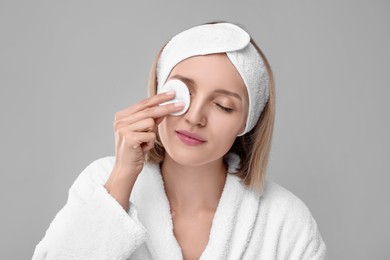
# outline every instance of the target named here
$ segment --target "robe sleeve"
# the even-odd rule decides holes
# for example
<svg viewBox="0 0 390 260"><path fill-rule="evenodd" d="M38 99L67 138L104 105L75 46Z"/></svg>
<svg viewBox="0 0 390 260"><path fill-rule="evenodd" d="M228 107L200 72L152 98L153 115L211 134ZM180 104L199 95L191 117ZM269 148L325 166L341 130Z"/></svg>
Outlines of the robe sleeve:
<svg viewBox="0 0 390 260"><path fill-rule="evenodd" d="M128 259L138 246L145 242L147 234L145 227L139 222L136 206L131 202L127 213L118 202L107 191L104 187L104 185L110 174L112 167L108 157L104 157L93 162L85 168L75 181L69 190L67 202L63 208L57 213L46 232L43 238L36 247L32 258L33 260L66 259Z"/></svg>

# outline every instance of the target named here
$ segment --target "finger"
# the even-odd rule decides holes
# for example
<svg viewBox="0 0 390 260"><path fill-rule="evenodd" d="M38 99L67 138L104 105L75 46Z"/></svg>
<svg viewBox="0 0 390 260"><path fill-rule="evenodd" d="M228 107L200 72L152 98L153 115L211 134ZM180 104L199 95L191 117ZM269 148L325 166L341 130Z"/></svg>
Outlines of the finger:
<svg viewBox="0 0 390 260"><path fill-rule="evenodd" d="M125 128L130 132L143 132L154 131L155 127L156 124L154 119L150 118L148 118L129 124L128 122L123 120L119 122L115 125L115 129L118 129Z"/></svg>
<svg viewBox="0 0 390 260"><path fill-rule="evenodd" d="M143 110L147 108L157 106L157 105L170 100L174 98L175 96L175 92L173 91L169 91L171 92L167 92L161 93L145 99L139 102L134 105L127 108L118 112L117 113L118 118L132 114Z"/></svg>
<svg viewBox="0 0 390 260"><path fill-rule="evenodd" d="M146 147L150 146L150 143L153 143L153 146L156 138L156 134L153 132L133 132L131 138L133 139L132 144L133 142L132 148L135 149L140 149L138 148L144 149L144 147Z"/></svg>
<svg viewBox="0 0 390 260"><path fill-rule="evenodd" d="M155 139L152 139L151 141L143 143L141 146L143 152L146 152L150 150L154 147L155 143Z"/></svg>
<svg viewBox="0 0 390 260"><path fill-rule="evenodd" d="M117 121L115 122L120 122L130 124L143 120L147 118L160 119L158 118L164 117L174 112L177 112L183 109L184 105L185 104L181 102L179 103L174 103L162 105L144 109L144 110Z"/></svg>
<svg viewBox="0 0 390 260"><path fill-rule="evenodd" d="M161 118L157 118L155 121L155 128L163 121L165 117L159 117Z"/></svg>

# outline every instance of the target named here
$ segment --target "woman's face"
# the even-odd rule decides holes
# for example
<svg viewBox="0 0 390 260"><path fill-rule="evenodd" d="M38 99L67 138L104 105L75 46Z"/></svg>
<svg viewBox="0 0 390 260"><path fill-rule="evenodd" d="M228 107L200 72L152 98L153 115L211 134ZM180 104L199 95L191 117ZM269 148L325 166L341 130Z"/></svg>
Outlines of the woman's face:
<svg viewBox="0 0 390 260"><path fill-rule="evenodd" d="M237 135L244 130L248 109L248 96L246 88L240 75L225 53L191 57L185 60L176 65L169 75L168 80L175 78L183 81L188 86L191 97L191 102L189 108L185 114L178 116L169 115L162 121L158 128L160 139L168 155L179 164L191 166L200 166L220 159L227 153L234 142Z"/></svg>

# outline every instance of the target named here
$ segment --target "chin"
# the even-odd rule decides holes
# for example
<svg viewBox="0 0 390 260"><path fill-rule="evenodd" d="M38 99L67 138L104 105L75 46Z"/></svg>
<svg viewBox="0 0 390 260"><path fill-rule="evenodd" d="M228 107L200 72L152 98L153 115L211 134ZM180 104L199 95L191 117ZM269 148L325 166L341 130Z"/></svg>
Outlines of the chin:
<svg viewBox="0 0 390 260"><path fill-rule="evenodd" d="M180 165L191 167L197 167L202 166L221 160L224 155L224 153L213 151L206 151L207 149L202 150L204 151L197 150L185 149L181 149L178 147L166 147L166 154L171 160Z"/></svg>
<svg viewBox="0 0 390 260"><path fill-rule="evenodd" d="M195 153L184 153L170 152L166 151L168 156L175 162L180 165L186 166L193 167L201 166L210 162L210 158L207 158L198 152L197 154Z"/></svg>

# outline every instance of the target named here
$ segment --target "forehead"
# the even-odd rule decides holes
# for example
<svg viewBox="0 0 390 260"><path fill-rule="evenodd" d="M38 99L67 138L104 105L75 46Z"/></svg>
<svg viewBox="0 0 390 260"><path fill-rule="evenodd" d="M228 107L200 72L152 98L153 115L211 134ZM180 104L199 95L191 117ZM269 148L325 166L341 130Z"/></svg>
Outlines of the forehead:
<svg viewBox="0 0 390 260"><path fill-rule="evenodd" d="M220 88L224 88L228 90L237 92L243 95L246 95L246 87L239 73L225 53L194 56L186 59L177 64L170 73L169 78L175 75L183 76L192 79L196 85L206 85L210 87L213 86Z"/></svg>

